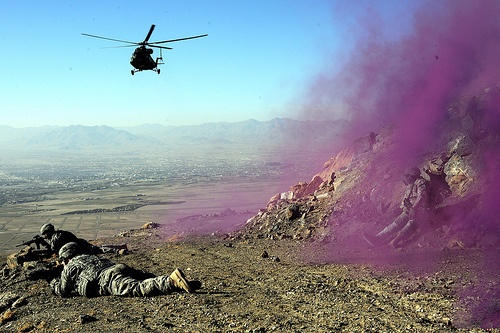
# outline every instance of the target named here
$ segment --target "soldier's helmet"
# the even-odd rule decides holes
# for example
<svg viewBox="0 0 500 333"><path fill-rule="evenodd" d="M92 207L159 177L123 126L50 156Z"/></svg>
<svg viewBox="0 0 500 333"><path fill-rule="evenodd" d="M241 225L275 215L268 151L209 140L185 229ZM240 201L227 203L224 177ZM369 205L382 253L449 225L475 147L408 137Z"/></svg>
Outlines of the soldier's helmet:
<svg viewBox="0 0 500 333"><path fill-rule="evenodd" d="M59 251L58 256L63 259L70 259L79 254L79 248L76 242L72 242L65 244Z"/></svg>
<svg viewBox="0 0 500 333"><path fill-rule="evenodd" d="M46 223L41 227L40 232L41 235L48 234L50 235L51 234L55 232L55 230L54 226L50 223Z"/></svg>

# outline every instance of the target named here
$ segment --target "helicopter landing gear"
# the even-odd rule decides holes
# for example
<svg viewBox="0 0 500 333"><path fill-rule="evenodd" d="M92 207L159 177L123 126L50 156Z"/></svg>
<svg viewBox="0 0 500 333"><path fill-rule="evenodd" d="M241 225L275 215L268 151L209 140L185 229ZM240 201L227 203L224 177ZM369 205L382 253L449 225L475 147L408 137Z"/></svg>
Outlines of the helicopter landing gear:
<svg viewBox="0 0 500 333"><path fill-rule="evenodd" d="M157 69L157 74L160 74L160 69Z"/></svg>
<svg viewBox="0 0 500 333"><path fill-rule="evenodd" d="M134 75L135 73L135 71L133 70L131 70L131 74Z"/></svg>

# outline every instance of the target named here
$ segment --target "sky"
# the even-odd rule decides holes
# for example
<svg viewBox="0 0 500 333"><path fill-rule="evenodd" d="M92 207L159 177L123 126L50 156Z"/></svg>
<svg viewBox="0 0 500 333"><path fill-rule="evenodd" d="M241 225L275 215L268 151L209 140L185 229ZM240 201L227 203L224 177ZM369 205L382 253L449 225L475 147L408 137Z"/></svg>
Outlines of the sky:
<svg viewBox="0 0 500 333"><path fill-rule="evenodd" d="M306 94L315 77L323 71L335 72L349 56L360 17L378 17L387 22L388 36L402 34L410 23L412 11L419 1L361 1L307 0L177 1L149 1L145 3L126 1L6 1L0 2L0 40L3 46L0 55L0 71L2 85L0 91L0 125L19 127L86 125L133 126L147 123L178 126L224 121L231 122L255 119L263 121L278 117L298 117ZM80 33L141 42L152 24L157 25L149 41L165 40L205 34L209 37L167 44L174 49L163 51L164 64L159 75L151 71L140 72L132 76L129 61L134 48L109 48L123 44L84 36Z"/></svg>

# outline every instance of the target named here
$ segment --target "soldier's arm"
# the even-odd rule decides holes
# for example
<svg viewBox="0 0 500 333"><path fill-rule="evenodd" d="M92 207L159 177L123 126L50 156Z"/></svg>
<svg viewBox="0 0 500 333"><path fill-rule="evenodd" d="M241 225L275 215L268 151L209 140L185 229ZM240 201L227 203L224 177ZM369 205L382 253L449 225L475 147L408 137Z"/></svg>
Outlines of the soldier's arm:
<svg viewBox="0 0 500 333"><path fill-rule="evenodd" d="M416 194L416 197L414 201L413 206L414 208L418 208L422 207L426 205L426 201L425 199L427 195L426 188L426 183L424 179L418 179L414 184L414 190Z"/></svg>
<svg viewBox="0 0 500 333"><path fill-rule="evenodd" d="M50 284L50 286L54 294L63 297L68 297L73 294L76 283L76 279L78 275L78 271L75 267L67 266L63 269L60 278L53 279Z"/></svg>
<svg viewBox="0 0 500 333"><path fill-rule="evenodd" d="M44 238L40 237L39 236L36 240L36 242L37 244L42 246L48 249L50 248L50 246L46 241Z"/></svg>
<svg viewBox="0 0 500 333"><path fill-rule="evenodd" d="M60 232L56 232L51 238L50 241L50 247L53 252L57 254L59 252L60 248L66 244Z"/></svg>
<svg viewBox="0 0 500 333"><path fill-rule="evenodd" d="M405 213L409 213L409 211L412 207L412 205L410 199L411 198L414 187L414 184L410 184L412 185L407 186L405 190L404 197L400 205L400 207Z"/></svg>

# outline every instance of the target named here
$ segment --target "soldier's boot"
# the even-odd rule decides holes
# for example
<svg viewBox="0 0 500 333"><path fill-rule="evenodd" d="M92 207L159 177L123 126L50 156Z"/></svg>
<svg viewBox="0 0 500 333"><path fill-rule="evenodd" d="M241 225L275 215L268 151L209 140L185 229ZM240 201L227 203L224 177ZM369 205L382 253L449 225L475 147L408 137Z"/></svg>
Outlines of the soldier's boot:
<svg viewBox="0 0 500 333"><path fill-rule="evenodd" d="M171 286L177 289L183 290L189 293L194 293L197 289L201 288L201 282L199 281L188 281L185 276L183 272L179 269L176 269L170 274L169 279Z"/></svg>
<svg viewBox="0 0 500 333"><path fill-rule="evenodd" d="M374 235L363 232L363 238L366 242L372 246L380 246L384 245L383 239Z"/></svg>
<svg viewBox="0 0 500 333"><path fill-rule="evenodd" d="M377 247L385 245L389 243L390 243L391 239L394 235L396 231L392 226L391 224L389 227L387 227L376 235L370 234L363 232L363 239L368 243L373 246Z"/></svg>

